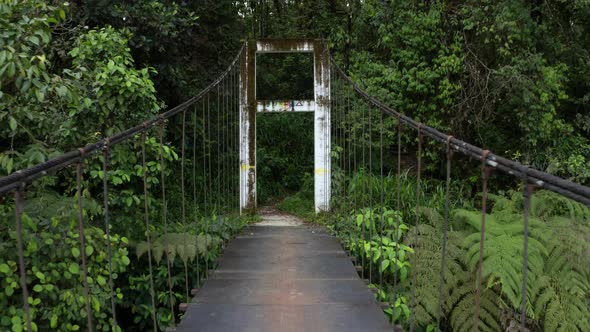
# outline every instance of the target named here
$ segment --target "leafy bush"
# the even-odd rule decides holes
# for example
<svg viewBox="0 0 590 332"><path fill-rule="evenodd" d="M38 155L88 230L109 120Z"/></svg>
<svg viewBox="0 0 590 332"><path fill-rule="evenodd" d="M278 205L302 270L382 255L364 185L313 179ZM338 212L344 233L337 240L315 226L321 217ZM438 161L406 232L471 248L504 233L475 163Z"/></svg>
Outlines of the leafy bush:
<svg viewBox="0 0 590 332"><path fill-rule="evenodd" d="M29 199L23 215L23 237L27 284L32 320L38 330L76 331L86 329L86 301L82 283L81 250L87 255L88 280L93 320L96 331L110 331L112 325L111 316L109 277L106 236L103 230L92 225L95 221L100 222L99 214L100 210L94 202L87 200L86 223L91 224L85 228L86 248L80 248L77 217L74 200L55 196L47 195L38 199ZM4 215L5 219L12 222L0 224L2 243L0 247L0 285L4 291L0 295L0 326L5 330L23 331L25 325L22 304L22 291L20 287L16 253L16 232L14 228L14 219ZM128 239L115 234L111 234L113 277L115 281L127 270L130 263L127 250ZM120 302L122 298L121 289L115 288L116 301Z"/></svg>
<svg viewBox="0 0 590 332"><path fill-rule="evenodd" d="M348 180L350 188L357 189L343 192L354 199L343 200L349 202L357 200L357 211L350 204L341 206L331 217L331 227L353 253L364 260L365 276L371 277L380 300L390 302L390 307L386 311L396 323L409 324L409 313L413 312L417 325L430 330L436 328L442 252L444 191L435 183L424 183L420 214L420 227L415 226L415 181L405 174L400 180L403 200L400 211L393 211L368 197L368 186L379 192L380 184L361 171ZM527 283L526 326L532 331L584 331L589 328L590 306L590 245L589 208L551 192L542 190L534 194L530 209ZM522 297L523 235L523 199L521 190L489 194L490 207L486 219L485 249L479 329L483 331L495 331L520 327L520 306ZM481 212L462 197L461 186L452 186L452 198L444 279L441 329L456 331L469 331L473 329L476 279L479 257ZM397 180L388 177L383 181L388 193L396 190L390 186ZM393 287L393 273L397 271L397 288ZM411 305L413 287L415 292L415 303ZM415 286L410 276L416 273ZM395 228L398 217L400 221L400 229ZM385 200L393 205L395 200ZM364 185L365 191L357 191ZM381 275L382 283L376 283Z"/></svg>

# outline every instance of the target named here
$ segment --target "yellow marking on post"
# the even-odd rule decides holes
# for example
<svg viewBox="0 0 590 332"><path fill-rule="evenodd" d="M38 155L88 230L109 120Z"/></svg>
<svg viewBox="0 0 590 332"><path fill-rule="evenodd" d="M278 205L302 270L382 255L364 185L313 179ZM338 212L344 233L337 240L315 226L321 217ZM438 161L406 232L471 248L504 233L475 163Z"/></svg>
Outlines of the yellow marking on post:
<svg viewBox="0 0 590 332"><path fill-rule="evenodd" d="M241 170L246 171L250 169L255 169L255 166L253 165L245 164L241 164Z"/></svg>
<svg viewBox="0 0 590 332"><path fill-rule="evenodd" d="M328 172L328 170L323 168L317 168L319 169L315 169L315 174L320 175L327 174Z"/></svg>

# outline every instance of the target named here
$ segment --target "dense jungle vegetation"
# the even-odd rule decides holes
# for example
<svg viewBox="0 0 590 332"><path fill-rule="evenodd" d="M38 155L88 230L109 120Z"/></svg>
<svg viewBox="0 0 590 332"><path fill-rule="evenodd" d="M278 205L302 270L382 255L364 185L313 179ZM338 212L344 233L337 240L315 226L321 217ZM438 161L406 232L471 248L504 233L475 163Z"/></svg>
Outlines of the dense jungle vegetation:
<svg viewBox="0 0 590 332"><path fill-rule="evenodd" d="M128 128L190 98L221 74L246 38L325 38L336 61L363 88L388 105L428 125L532 167L584 184L590 185L590 6L588 0L465 0L461 1L341 0L272 0L138 1L82 0L69 2L46 0L0 0L0 176L8 175ZM317 215L313 212L313 134L311 117L304 114L262 114L257 121L259 204L278 202L278 208L327 225L365 265L364 274L370 278L380 300L391 303L386 312L394 323L408 326L410 310L414 310L419 331L436 330L444 200L444 147L425 142L422 208L416 217L416 181L413 166L396 176L396 119L386 118L383 163L385 178L382 184L377 164L348 173L337 165L342 147L332 146L335 169L333 213ZM182 316L169 308L185 300L185 273L191 285L198 285L226 242L250 220L233 215L218 216L212 208L187 209L186 220L199 220L196 228L182 222L179 183L180 124L172 122L161 146L155 134L145 138L147 158L155 160L162 149L169 197L168 218L173 247L164 248L159 163L148 164L146 172L149 194L152 248L145 241L142 154L139 140L112 149L109 201L117 309L123 331L143 331L152 328L146 252L153 252L158 326L162 331ZM80 262L75 169L44 177L29 186L23 219L27 280L35 330L77 331L87 329ZM531 206L526 327L531 331L590 331L590 208L543 190L536 192ZM513 177L494 175L491 181L480 330L519 330L523 241L521 184ZM453 161L450 222L441 329L445 331L470 331L480 235L481 184L479 164L457 156ZM109 331L112 324L105 230L103 225L102 156L87 159L83 193L86 246L95 330ZM13 196L0 196L0 330L25 331L17 262ZM258 87L264 97L298 98L309 95L309 59L288 56L261 60L264 77ZM416 135L409 130L403 132L401 150L410 157L416 153ZM409 302L413 271L418 285L414 306ZM169 298L167 264L172 266L173 299ZM401 187L401 206L396 205L396 187ZM368 135L378 139L377 124ZM206 180L198 173L198 188ZM373 157L380 161L376 144Z"/></svg>

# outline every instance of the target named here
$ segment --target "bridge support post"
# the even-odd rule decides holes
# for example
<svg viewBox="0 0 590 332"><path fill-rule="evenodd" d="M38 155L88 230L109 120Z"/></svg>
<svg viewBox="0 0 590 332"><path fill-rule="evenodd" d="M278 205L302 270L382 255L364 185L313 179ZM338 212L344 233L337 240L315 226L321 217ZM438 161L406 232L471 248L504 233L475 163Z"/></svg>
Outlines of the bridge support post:
<svg viewBox="0 0 590 332"><path fill-rule="evenodd" d="M330 60L324 43L318 40L314 45L314 97L315 101L314 122L314 194L315 208L316 212L329 211L330 207L331 183L331 164L330 155L331 149L330 104Z"/></svg>
<svg viewBox="0 0 590 332"><path fill-rule="evenodd" d="M330 207L331 183L331 138L330 115L330 59L324 41L315 39L286 40L252 40L248 42L246 51L241 54L240 87L239 133L240 165L240 212L255 212L256 208L256 115L257 111L264 112L289 111L314 111L314 203L316 212L329 211ZM285 108L285 103L276 101L257 101L256 96L256 53L280 53L282 52L298 52L313 53L314 63L314 101L308 101L290 102L291 107Z"/></svg>
<svg viewBox="0 0 590 332"><path fill-rule="evenodd" d="M239 129L240 181L240 213L256 210L256 112L257 106L255 94L255 65L256 45L255 41L249 41L246 50L242 53L239 85L240 93L239 122Z"/></svg>

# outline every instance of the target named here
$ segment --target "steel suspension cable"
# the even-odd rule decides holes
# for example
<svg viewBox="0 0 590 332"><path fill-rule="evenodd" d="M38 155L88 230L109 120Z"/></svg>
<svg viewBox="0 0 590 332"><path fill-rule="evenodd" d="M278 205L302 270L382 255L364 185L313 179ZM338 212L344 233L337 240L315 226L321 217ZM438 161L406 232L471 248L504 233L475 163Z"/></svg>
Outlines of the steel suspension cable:
<svg viewBox="0 0 590 332"><path fill-rule="evenodd" d="M380 223L380 231L378 245L379 243L379 254L380 260L378 268L379 274L379 289L382 290L383 284L383 273L382 269L384 257L383 256L383 244L384 222L384 214L385 210L384 201L384 182L383 141L384 125L383 118L383 114L384 113L380 112L380 134L379 142L380 164L380 216L381 214Z"/></svg>
<svg viewBox="0 0 590 332"><path fill-rule="evenodd" d="M208 279L209 271L209 236L210 217L215 213L214 209L211 205L213 205L212 191L213 181L212 175L211 138L211 116L210 94L208 94L207 97L207 147L208 151L207 155L208 167L208 189L209 193L208 196L210 200L210 209L211 209L210 214L206 216L205 221L205 279Z"/></svg>
<svg viewBox="0 0 590 332"><path fill-rule="evenodd" d="M206 115L208 115L207 106L206 108L205 99L203 99L202 104L202 145L203 167L203 188L202 188L204 200L203 199L204 204L203 205L204 207L203 224L205 224L208 217L208 209L209 197L207 187L208 186L207 155L206 141L207 127ZM206 263L207 260L207 234L205 230L204 232L205 244L204 249L205 247L204 259ZM207 270L206 268L203 274L206 279ZM209 97L207 93L207 101ZM205 227L202 228L205 229Z"/></svg>
<svg viewBox="0 0 590 332"><path fill-rule="evenodd" d="M334 90L334 97L331 101L334 110L334 114L331 114L330 119L331 126L330 127L330 140L331 144L330 145L331 149L335 149L337 145L337 137L336 133L337 129L337 112L338 94L338 90L336 87ZM324 176L323 187L325 199L332 199L332 197L327 197L325 175L326 174L321 174ZM340 214L340 204L334 206L337 214ZM336 197L336 193L332 194L335 196L334 203L335 204L339 203ZM329 153L327 146L323 154ZM338 224L336 224L335 228L338 232ZM330 162L333 158L330 154ZM334 177L331 173L332 179Z"/></svg>
<svg viewBox="0 0 590 332"><path fill-rule="evenodd" d="M80 246L80 251L82 266L82 276L84 291L84 298L87 322L87 330L91 332L94 330L92 320L91 303L90 294L87 277L88 275L88 269L87 265L85 231L83 216L82 182L83 166L83 160L82 157L76 165L76 193L78 200L78 215Z"/></svg>
<svg viewBox="0 0 590 332"><path fill-rule="evenodd" d="M416 198L415 238L414 258L414 262L412 268L412 288L411 303L410 307L412 307L410 319L410 332L413 332L414 328L415 318L416 293L418 264L419 260L418 255L419 237L420 233L419 229L420 225L420 209L421 187L421 169L422 147L423 139L421 126L418 127L418 140L417 163Z"/></svg>
<svg viewBox="0 0 590 332"><path fill-rule="evenodd" d="M226 96L226 104L224 125L225 129L225 141L224 145L225 151L225 166L224 170L225 190L225 195L224 202L226 209L226 213L229 217L232 211L231 202L230 170L231 160L231 108L232 96L231 75L226 78L225 90Z"/></svg>
<svg viewBox="0 0 590 332"><path fill-rule="evenodd" d="M167 272L168 282L169 300L170 310L171 308L172 322L173 326L175 326L174 296L172 289L171 262L170 257L170 249L167 214L167 201L166 197L165 174L165 166L163 154L163 136L165 123L163 119L159 127L159 153L161 176L161 183L162 201L163 207L162 212L162 217L164 225L164 246L166 254Z"/></svg>
<svg viewBox="0 0 590 332"><path fill-rule="evenodd" d="M344 105L344 88L342 85L339 90L340 100L340 124L339 122L340 130L340 146L341 150L340 157L340 171L342 174L342 190L342 218L346 215L346 156L346 115Z"/></svg>
<svg viewBox="0 0 590 332"><path fill-rule="evenodd" d="M448 231L449 213L449 198L450 194L451 172L451 168L452 150L450 145L450 141L452 136L447 137L446 154L446 175L445 198L444 214L443 235L442 249L441 260L441 266L439 278L439 290L437 312L437 327L440 331L440 321L442 312L443 292L444 284L445 286L444 277L447 248Z"/></svg>
<svg viewBox="0 0 590 332"><path fill-rule="evenodd" d="M354 115L350 109L350 90L345 88L346 96L346 112L348 115L348 138L349 136L348 145L348 180L347 197L347 201L350 200L350 196L353 195L352 191L351 186L353 182L353 175L354 177L352 165L354 137L354 126L353 128L354 120ZM348 210L344 218L349 218L350 214L350 206L348 206Z"/></svg>
<svg viewBox="0 0 590 332"><path fill-rule="evenodd" d="M117 331L118 327L116 316L115 298L114 289L113 275L112 252L111 246L110 225L110 221L108 197L108 169L110 150L109 141L107 140L103 148L103 200L104 218L107 247L109 278L110 296L112 315L114 331Z"/></svg>
<svg viewBox="0 0 590 332"><path fill-rule="evenodd" d="M240 111L241 105L240 88L240 84L242 84L241 77L240 73L237 73L237 83L236 90L238 96L236 102L236 124L235 128L236 142L236 163L234 167L235 168L236 184L236 201L237 211L240 212L241 210L240 195L240 165L241 161L239 152L240 150L240 122L241 116Z"/></svg>
<svg viewBox="0 0 590 332"><path fill-rule="evenodd" d="M524 223L523 228L524 228L523 241L523 279L522 286L521 315L520 319L521 321L521 331L526 331L526 314L527 292L527 285L528 281L527 277L528 271L528 258L529 254L528 250L529 232L529 212L531 204L532 192L532 185L528 183L528 177L525 172L523 175L523 184L524 188L523 192L524 200L523 218Z"/></svg>
<svg viewBox="0 0 590 332"><path fill-rule="evenodd" d="M219 217L221 213L221 174L220 170L221 162L221 158L220 147L221 143L220 134L221 130L220 123L221 114L220 93L219 84L217 87L217 101L216 108L217 106L216 118L217 122L216 133L216 144L217 148L216 161L216 169L217 167L216 180L217 184L216 187L217 193L215 203L216 216Z"/></svg>
<svg viewBox="0 0 590 332"><path fill-rule="evenodd" d="M330 116L330 124L331 122L330 131L330 146L335 150L338 145L338 96L339 92L337 84L335 85L333 93L335 97L331 101L334 110L334 114ZM339 219L341 215L341 203L340 197L338 197L339 192L335 191L331 194L335 196L333 200L335 205L334 207L337 212L337 219ZM326 175L327 174L323 173L324 180L323 182L325 199L329 200L333 197L328 197L327 188L327 180ZM324 155L327 154L330 156L330 166L334 167L337 164L332 162L332 154L328 150L327 143L326 145ZM334 178L336 172L331 172L330 176ZM338 224L336 224L336 230L338 230ZM332 74L331 70L329 74Z"/></svg>
<svg viewBox="0 0 590 332"><path fill-rule="evenodd" d="M586 205L590 205L590 188L545 172L539 171L532 168L526 168L526 172L529 178L529 182L533 183L538 186L555 192ZM338 65L335 60L331 58L332 65L339 74L341 78L345 81L365 100L387 114L392 116L399 117L406 125L417 130L420 125L424 135L429 137L440 143L445 143L446 139L448 135L430 127L422 125L417 121L396 111L370 95L356 84ZM521 172L523 165L515 161L487 152L485 163L490 166L512 175L517 175ZM482 154L485 150L461 140L452 137L451 142L452 148L473 159L480 160Z"/></svg>
<svg viewBox="0 0 590 332"><path fill-rule="evenodd" d="M222 91L221 118L221 130L220 137L221 135L220 148L220 156L221 164L220 177L221 187L221 200L222 212L225 218L226 217L227 211L226 201L227 197L226 188L226 148L227 150L226 139L227 135L226 116L227 109L226 108L227 96L227 92L226 88L227 80L224 80L221 87Z"/></svg>
<svg viewBox="0 0 590 332"><path fill-rule="evenodd" d="M479 319L481 290L483 267L485 232L485 227L487 204L488 181L490 172L490 170L487 166L486 162L489 151L484 150L481 157L482 163L481 169L482 173L482 207L481 214L482 212L480 227L480 237L479 260L477 273L476 286L475 308L474 321L474 330L477 332L479 329Z"/></svg>
<svg viewBox="0 0 590 332"><path fill-rule="evenodd" d="M15 190L20 185L44 176L49 172L55 170L62 169L67 166L77 163L81 155L81 150L87 155L98 152L107 144L113 146L129 139L144 130L145 127L155 125L164 119L168 119L176 115L185 110L211 91L228 75L232 68L234 68L240 59L242 53L245 49L246 43L244 43L236 56L224 72L215 80L193 97L183 102L177 106L136 126L93 143L87 145L80 149L70 151L60 156L26 169L23 169L6 176L0 178L0 193L5 193Z"/></svg>
<svg viewBox="0 0 590 332"><path fill-rule="evenodd" d="M394 277L393 290L394 288L393 297L393 302L395 306L397 299L397 277L399 262L399 243L401 239L401 233L400 229L401 219L401 175L401 138L402 124L398 117L397 128L397 163L396 186L396 213L395 244L395 261L393 279ZM392 318L393 321L393 315Z"/></svg>
<svg viewBox="0 0 590 332"><path fill-rule="evenodd" d="M373 143L373 132L372 126L373 118L369 107L368 117L369 115L369 124L368 128L369 134L369 165L368 169L369 191L369 234L368 243L370 244L372 240L373 236L374 221L373 218L373 174L372 155L373 151L372 147ZM372 284L372 276L373 260L369 253L369 279Z"/></svg>
<svg viewBox="0 0 590 332"><path fill-rule="evenodd" d="M193 154L192 167L193 189L193 219L195 235L195 239L196 265L196 287L199 288L200 286L200 263L199 254L198 237L199 233L198 224L198 219L197 190L196 172L197 156L197 138L197 107L195 103L193 114L193 141L192 150Z"/></svg>
<svg viewBox="0 0 590 332"><path fill-rule="evenodd" d="M150 290L150 297L152 306L151 310L151 314L153 325L154 331L158 331L157 327L156 312L157 309L155 299L155 290L153 276L152 253L152 248L150 231L149 210L149 203L147 185L147 175L148 169L146 163L146 154L145 147L146 137L146 133L147 132L143 131L140 138L141 139L142 161L143 185L144 214L144 218L146 233L146 239L148 246L148 251L147 249L148 257L149 278Z"/></svg>
<svg viewBox="0 0 590 332"><path fill-rule="evenodd" d="M235 97L234 124L234 142L235 146L234 161L234 179L236 207L236 212L240 213L240 188L239 184L240 174L240 161L239 150L240 134L239 130L240 108L240 91L239 93L240 85L240 73L236 68L235 73L235 91L236 99ZM240 59L240 69L242 59Z"/></svg>
<svg viewBox="0 0 590 332"><path fill-rule="evenodd" d="M238 191L239 185L236 185L237 182L236 177L236 172L239 168L237 166L239 163L237 159L238 155L237 141L237 130L236 130L239 101L238 99L240 95L237 90L237 70L234 70L234 74L232 76L232 91L233 95L232 100L232 136L231 134L232 142L232 162L230 170L232 185L232 207L234 210L234 212L240 210L239 204L239 193ZM235 198L238 197L238 200Z"/></svg>
<svg viewBox="0 0 590 332"><path fill-rule="evenodd" d="M185 297L188 303L190 300L189 293L188 270L187 261L188 263L188 252L186 238L187 227L186 220L186 210L185 177L185 152L186 118L186 110L182 112L181 147L181 211L183 230L183 240L184 254L185 256L183 260L184 269L185 287Z"/></svg>
<svg viewBox="0 0 590 332"><path fill-rule="evenodd" d="M362 240L363 247L360 249L362 257L361 255L362 279L364 279L365 259L366 255L367 254L363 252L364 248L364 241L366 241L365 222L366 199L366 187L367 173L366 169L365 146L366 139L365 126L365 105L361 104L362 106L362 150L362 167L363 171L362 176L362 211L361 209L362 217L362 234L363 242Z"/></svg>
<svg viewBox="0 0 590 332"><path fill-rule="evenodd" d="M233 72L229 77L229 82L228 111L228 167L227 171L228 191L228 205L230 213L233 214L234 209L233 204L233 182L232 169L234 153L233 138L233 127L234 95L234 77Z"/></svg>
<svg viewBox="0 0 590 332"><path fill-rule="evenodd" d="M208 202L209 200L207 188L207 181L208 177L207 168L207 163L206 134L207 130L206 115L206 110L205 99L203 99L202 104L202 145L203 167L203 179L204 213L204 218L208 217Z"/></svg>
<svg viewBox="0 0 590 332"><path fill-rule="evenodd" d="M336 95L335 116L334 123L336 146L341 150L338 153L338 172L342 175L342 90L340 85L336 90ZM338 212L339 218L342 218L342 214L344 207L344 203L343 205L344 198L342 194L342 181L340 187L336 195L338 198ZM324 182L326 185L327 187L327 182Z"/></svg>
<svg viewBox="0 0 590 332"><path fill-rule="evenodd" d="M357 138L358 134L357 120L355 123L353 134L353 140L354 144L353 149L353 167L355 171L354 177L355 179L355 189L353 192L354 205L354 209L352 215L352 221L353 225L356 225L356 215L358 212L358 196L356 190L358 183L359 175L359 171L357 161L358 154L357 152L358 142ZM358 113L358 110L355 112L356 109L353 104L352 112L355 113ZM348 107L350 108L350 103ZM356 114L355 119L356 121Z"/></svg>
<svg viewBox="0 0 590 332"><path fill-rule="evenodd" d="M75 163L79 168L83 160L93 153L97 153L102 150L103 158L102 172L103 180L103 208L109 258L108 266L109 270L109 286L111 290L111 307L113 328L118 329L113 276L112 252L110 234L110 220L108 196L108 179L109 173L108 166L110 150L112 146L131 139L139 133L143 133L147 127L151 126L182 112L195 103L227 77L231 70L235 69L235 65L245 47L243 47L225 72L207 87L192 98L154 118L148 120L141 124L118 133L73 151L68 152L58 157L26 169L17 171L10 175L0 178L0 193L15 191L15 213L17 223L21 222L22 204L24 194L22 187L26 183L44 176L49 172L62 169ZM24 295L23 306L26 317L26 327L30 330L35 326L31 321L28 299L28 291L26 287L26 279L23 291ZM84 277L87 272L87 265L84 269L85 251L85 238L83 235L80 240L82 264L83 283L87 282ZM81 203L78 202L79 226L83 224L84 213ZM93 330L91 312L87 309L87 330ZM82 181L82 167L77 172L78 181ZM18 267L26 274L24 270L24 257ZM77 189L79 201L82 197L81 187ZM22 236L22 224L21 233L16 236ZM85 290L85 295L90 293ZM87 300L90 296L85 296Z"/></svg>
<svg viewBox="0 0 590 332"><path fill-rule="evenodd" d="M29 295L26 279L26 269L24 260L23 237L22 216L24 209L24 190L25 186L22 182L14 191L15 199L15 210L16 232L17 244L20 284L22 290L23 304L25 315L25 319L28 331L33 331L32 326L32 322L29 303L28 301Z"/></svg>
<svg viewBox="0 0 590 332"><path fill-rule="evenodd" d="M225 182L225 196L224 201L226 209L228 216L231 212L230 196L231 198L230 190L229 171L231 151L230 135L231 129L231 123L230 119L231 111L230 105L231 99L231 83L228 77L224 80L226 81L225 87L226 93L225 126L225 142L224 144L226 153L224 158L225 162L224 176Z"/></svg>
<svg viewBox="0 0 590 332"><path fill-rule="evenodd" d="M343 87L344 95L343 107L344 107L347 120L345 126L346 137L345 148L345 165L346 173L345 171L346 183L345 189L346 197L346 210L345 219L350 215L350 208L351 192L350 190L352 182L351 157L352 159L352 125L353 121L351 113L348 106L350 97L347 90Z"/></svg>
<svg viewBox="0 0 590 332"><path fill-rule="evenodd" d="M334 91L334 116L330 116L330 121L332 124L332 129L330 132L330 140L332 143L330 146L336 147L338 144L338 137L337 133L338 129L337 125L338 125L337 119L338 117L338 87ZM337 209L337 213L340 214L340 202L337 196L338 192L334 191L334 204L338 204L334 207ZM325 174L324 175L324 191L325 195L327 195L326 191L326 187ZM325 153L329 153L327 146ZM330 158L331 163L333 158ZM331 199L328 196L327 199ZM334 162L334 167L336 164Z"/></svg>

